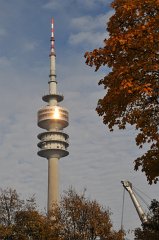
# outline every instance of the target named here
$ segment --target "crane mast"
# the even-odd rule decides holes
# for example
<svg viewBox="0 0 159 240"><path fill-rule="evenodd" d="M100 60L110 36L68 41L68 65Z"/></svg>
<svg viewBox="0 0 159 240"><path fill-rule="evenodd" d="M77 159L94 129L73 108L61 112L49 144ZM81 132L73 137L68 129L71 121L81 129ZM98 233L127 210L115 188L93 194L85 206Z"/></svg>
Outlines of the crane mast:
<svg viewBox="0 0 159 240"><path fill-rule="evenodd" d="M140 219L143 224L147 224L148 222L148 221L147 217L140 204L132 188L132 183L128 181L121 181L121 184L122 182L124 188L128 191L129 194L135 207Z"/></svg>

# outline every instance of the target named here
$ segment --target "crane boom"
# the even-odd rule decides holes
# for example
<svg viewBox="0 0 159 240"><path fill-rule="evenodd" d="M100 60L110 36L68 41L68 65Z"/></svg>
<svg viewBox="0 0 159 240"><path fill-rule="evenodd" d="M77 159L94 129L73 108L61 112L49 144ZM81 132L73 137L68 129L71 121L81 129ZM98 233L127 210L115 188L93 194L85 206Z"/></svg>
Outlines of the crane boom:
<svg viewBox="0 0 159 240"><path fill-rule="evenodd" d="M132 183L128 181L121 181L121 184L122 182L124 188L128 191L129 194L135 207L140 219L143 224L147 224L148 222L148 221L147 217L140 204L132 188Z"/></svg>

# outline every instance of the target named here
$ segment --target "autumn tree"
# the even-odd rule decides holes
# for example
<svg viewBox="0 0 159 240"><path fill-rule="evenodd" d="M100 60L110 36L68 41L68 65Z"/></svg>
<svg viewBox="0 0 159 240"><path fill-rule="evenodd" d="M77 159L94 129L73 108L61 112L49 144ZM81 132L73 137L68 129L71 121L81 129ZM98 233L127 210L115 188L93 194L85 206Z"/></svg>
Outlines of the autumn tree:
<svg viewBox="0 0 159 240"><path fill-rule="evenodd" d="M135 240L158 240L159 238L159 203L158 201L154 199L151 203L150 208L149 206L148 223L147 225L142 225L142 228L139 228L135 229Z"/></svg>
<svg viewBox="0 0 159 240"><path fill-rule="evenodd" d="M55 223L54 225L52 224L56 222L55 221L51 221L47 216L46 214L43 214L36 210L29 210L25 211L21 211L17 212L14 225L13 224L12 230L13 228L12 239L15 240L29 240L27 239L36 240L59 240L57 239L55 233L56 227Z"/></svg>
<svg viewBox="0 0 159 240"><path fill-rule="evenodd" d="M5 226L11 226L9 225L13 224L16 213L16 212L21 210L24 204L24 201L20 199L19 195L17 194L16 190L8 189L4 189L6 190L1 189L0 198L0 223L4 225Z"/></svg>
<svg viewBox="0 0 159 240"><path fill-rule="evenodd" d="M69 189L62 198L59 207L54 210L53 216L56 216L56 220L60 226L58 234L59 239L66 240L97 240L95 239L102 240L123 240L123 233L119 231L119 232L113 230L112 225L110 218L110 211L101 206L97 201L92 201L85 197L85 192L82 194L77 194L73 189Z"/></svg>
<svg viewBox="0 0 159 240"><path fill-rule="evenodd" d="M103 85L105 92L105 96L99 100L96 109L99 115L103 117L103 123L107 125L111 132L116 125L121 129L125 129L128 124L133 125L137 131L136 144L141 148L145 145L149 150L135 160L135 170L141 169L145 174L149 183L155 183L158 181L159 171L159 133L158 129L159 121L159 26L159 0L114 0L111 5L114 10L114 15L109 19L107 30L109 34L108 38L104 40L104 47L85 53L86 63L91 66L95 66L96 71L102 66L108 66L110 71L104 78L99 81L99 85Z"/></svg>
<svg viewBox="0 0 159 240"><path fill-rule="evenodd" d="M35 199L35 197L33 196L25 200L21 199L20 195L13 189L4 189L6 190L1 189L0 194L0 239L7 240L29 240L27 239L36 240L55 240L54 235L54 227L50 221L47 217L46 214L42 214L38 211Z"/></svg>
<svg viewBox="0 0 159 240"><path fill-rule="evenodd" d="M123 240L123 232L113 230L112 224L110 218L110 211L99 205L96 201L92 201L86 198L85 191L81 195L76 193L75 191L71 189L65 192L61 199L59 205L53 205L53 211L48 214L42 213L38 211L36 203L34 196L26 200L22 200L15 190L9 189L1 190L0 197L0 239L7 240L79 240Z"/></svg>

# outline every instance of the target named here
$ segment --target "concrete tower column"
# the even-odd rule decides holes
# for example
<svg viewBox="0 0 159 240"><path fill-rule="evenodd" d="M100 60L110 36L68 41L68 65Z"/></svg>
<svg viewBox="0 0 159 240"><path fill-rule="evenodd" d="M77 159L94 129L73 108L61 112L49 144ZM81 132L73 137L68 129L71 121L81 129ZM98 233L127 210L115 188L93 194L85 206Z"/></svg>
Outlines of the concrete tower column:
<svg viewBox="0 0 159 240"><path fill-rule="evenodd" d="M53 205L53 203L58 203L59 199L59 176L58 163L59 159L57 158L49 158L48 161L48 211L50 211L52 209Z"/></svg>

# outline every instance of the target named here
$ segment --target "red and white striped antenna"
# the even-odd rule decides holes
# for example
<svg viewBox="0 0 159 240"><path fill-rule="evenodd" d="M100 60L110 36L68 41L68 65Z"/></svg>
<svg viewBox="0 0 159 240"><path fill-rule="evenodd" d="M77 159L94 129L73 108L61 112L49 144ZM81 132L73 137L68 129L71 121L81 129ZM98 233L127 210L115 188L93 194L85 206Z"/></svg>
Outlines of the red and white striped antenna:
<svg viewBox="0 0 159 240"><path fill-rule="evenodd" d="M54 36L54 20L52 17L51 22L51 54L55 54L54 41L55 41Z"/></svg>

